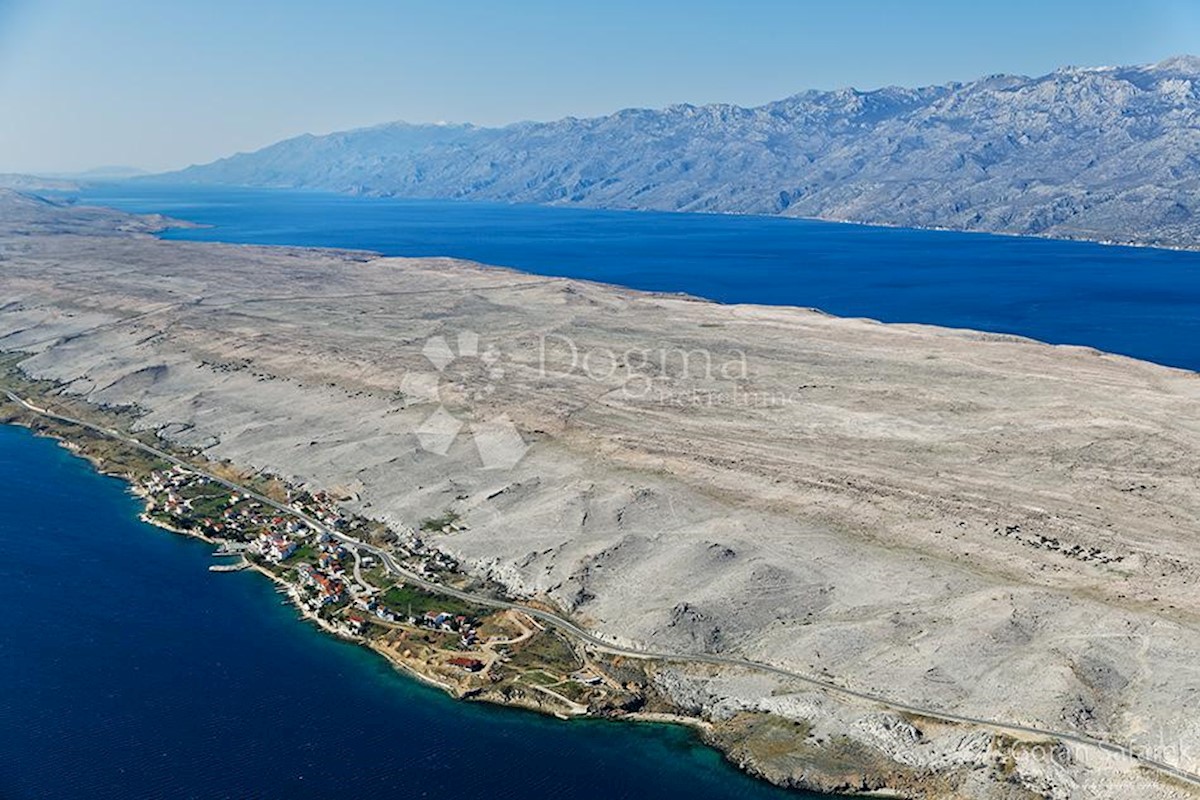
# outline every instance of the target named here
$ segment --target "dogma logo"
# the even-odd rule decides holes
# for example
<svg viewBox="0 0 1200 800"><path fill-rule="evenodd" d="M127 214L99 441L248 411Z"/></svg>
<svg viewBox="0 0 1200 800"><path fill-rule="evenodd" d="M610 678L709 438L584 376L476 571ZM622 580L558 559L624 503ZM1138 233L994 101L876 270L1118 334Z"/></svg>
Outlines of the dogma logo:
<svg viewBox="0 0 1200 800"><path fill-rule="evenodd" d="M410 372L402 379L401 390L408 397L438 405L414 431L421 449L444 457L468 424L446 408L442 400L442 389L448 383L451 369L464 359L476 361L475 369L470 370L471 378L461 384L464 394L474 399L482 399L495 392L496 382L503 377L498 354L492 347L481 351L478 333L463 330L456 338L453 346L443 335L434 336L426 341L422 353L434 370L427 372ZM484 469L510 469L523 458L529 448L508 415L500 415L486 421L471 424L469 433Z"/></svg>

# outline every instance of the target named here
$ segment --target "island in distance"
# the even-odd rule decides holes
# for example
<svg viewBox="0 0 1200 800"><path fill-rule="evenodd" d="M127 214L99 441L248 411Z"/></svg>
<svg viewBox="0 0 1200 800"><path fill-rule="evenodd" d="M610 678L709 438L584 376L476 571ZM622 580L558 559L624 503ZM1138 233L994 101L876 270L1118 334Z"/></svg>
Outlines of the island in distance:
<svg viewBox="0 0 1200 800"><path fill-rule="evenodd" d="M604 117L515 124L500 128L397 123L321 136L304 135L260 149L157 177L152 180L268 187L301 187L386 196L586 205L591 207L782 215L912 227L946 228L1185 247L1200 243L1200 216L1195 199L1200 192L1200 58L1182 56L1144 67L1065 68L1038 78L998 74L970 82L910 89L809 91L758 107L677 105L660 110L630 109Z"/></svg>
<svg viewBox="0 0 1200 800"><path fill-rule="evenodd" d="M920 797L1186 798L1200 793L1183 757L1200 747L1194 711L1200 685L1195 521L1200 517L1200 382L1195 374L1075 347L1051 346L1011 336L837 318L807 309L717 304L439 259L380 258L371 253L165 241L146 235L166 221L58 205L10 190L0 195L0 241L5 287L0 327L12 391L38 391L40 403L121 415L115 423L209 463L338 494L346 511L403 532L422 526L424 540L458 564L463 578L567 617L594 639L639 655L645 692L748 770L783 785L847 792L889 791Z"/></svg>

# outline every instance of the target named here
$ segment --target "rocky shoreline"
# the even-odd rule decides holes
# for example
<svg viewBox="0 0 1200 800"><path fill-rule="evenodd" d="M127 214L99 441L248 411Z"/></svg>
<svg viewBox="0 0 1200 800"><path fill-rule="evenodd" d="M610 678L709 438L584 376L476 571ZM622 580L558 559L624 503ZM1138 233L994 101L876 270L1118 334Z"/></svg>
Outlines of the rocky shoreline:
<svg viewBox="0 0 1200 800"><path fill-rule="evenodd" d="M925 720L926 730L898 716L877 712L868 716L869 726L860 719L838 719L825 708L820 723L750 707L731 706L723 696L699 697L694 693L708 691L707 678L728 679L719 672L683 677L657 664L639 665L647 682L641 690L655 699L633 711L576 707L565 711L559 703L544 701L541 695L497 692L463 681L453 682L371 639L336 625L305 602L302 587L257 561L249 561L252 569L278 585L301 618L317 626L322 632L373 650L399 671L459 699L516 707L568 720L579 716L690 726L704 742L722 752L730 762L751 775L782 787L826 794L915 798L958 797L971 778L1010 784L1006 797L1027 798L1054 796L1060 789L1036 758L1022 765L1029 774L1022 775L1010 743L1007 751L1001 747L1002 739L989 733L971 733ZM1 422L26 425L37 434L51 436L74 454L89 461L98 472L124 480L145 505L139 519L148 524L219 547L230 541L194 529L172 524L155 514L156 502L129 468L114 464L68 432L17 412ZM1041 742L1054 756L1049 763L1060 771L1071 763L1059 743ZM947 728L953 733L950 748L929 733L944 734ZM936 759L923 759L919 748L937 747ZM1030 773L1040 772L1038 784L1030 785ZM902 754L895 745L909 745L914 751ZM690 706L677 703L680 696L690 696ZM892 749L881 746L882 739L891 741Z"/></svg>
<svg viewBox="0 0 1200 800"><path fill-rule="evenodd" d="M399 672L443 691L457 699L515 707L568 720L579 717L596 717L646 723L683 725L692 728L702 740L722 752L730 762L753 776L786 788L833 794L873 795L894 785L894 770L874 772L865 763L848 770L846 764L815 747L808 748L802 773L773 762L772 756L759 750L756 736L738 735L748 719L763 715L740 713L730 718L714 721L710 712L696 712L671 704L668 691L655 692L655 684L663 685L651 666L646 688L657 696L651 710L624 711L581 709L566 711L557 703L540 701L537 695L514 696L454 682L423 668L419 660L401 658L395 650L383 647L368 637L354 634L332 623L305 602L300 585L284 579L279 573L257 562L249 562L253 570L278 585L300 617L326 634L360 645L380 655ZM0 423L24 425L38 435L49 436L77 456L86 459L98 472L124 481L144 505L140 521L179 535L197 539L216 548L228 541L192 528L175 525L154 514L155 501L127 466L115 465L87 446L88 436L78 442L69 433L18 411ZM929 797L918 781L908 781L913 792L896 796ZM773 731L762 739L776 739L777 731Z"/></svg>
<svg viewBox="0 0 1200 800"><path fill-rule="evenodd" d="M607 691L616 699L640 684L651 708L597 702L595 713L671 712L712 725L704 735L747 769L783 785L941 797L1186 798L1194 789L1145 760L1186 772L1197 733L1186 699L1200 689L1191 654L1200 648L1194 520L1200 518L1200 438L1192 422L1200 391L1196 375L1081 348L1053 347L1012 336L835 318L803 309L721 305L438 259L391 259L335 251L168 242L111 228L132 224L115 213L80 218L72 209L25 203L15 224L0 223L6 302L0 309L6 375L22 393L87 416L247 479L278 476L294 487L322 487L376 536L421 534L428 568L440 579L557 608L588 635L662 662L598 660L615 674ZM570 647L548 637L509 680L508 703L530 698L564 712L587 699ZM388 649L432 660L435 676L466 680L481 656L456 650L463 631L417 622L402 591L391 609L400 626L381 625ZM90 438L86 447L119 470L130 454ZM306 592L337 576L317 564ZM547 657L561 662L548 676L536 674Z"/></svg>
<svg viewBox="0 0 1200 800"><path fill-rule="evenodd" d="M475 686L466 681L455 682L422 667L420 660L403 657L369 637L352 633L343 626L335 625L308 602L301 584L284 578L278 570L272 569L258 560L246 560L248 567L277 585L301 618L315 625L325 633L367 648L380 655L399 671L460 699L476 700L525 709L567 719L577 716L612 716L612 713L593 713L589 710L565 711L551 702L540 702L537 696L504 694ZM15 418L6 420L0 417L0 424L20 424L38 434L51 437L73 454L88 461L97 472L124 481L145 506L139 517L142 522L176 534L199 540L216 548L226 546L231 540L210 535L195 528L172 524L153 512L160 509L151 494L144 489L137 477L125 469L117 468L88 448L75 441L64 431L39 426L18 414ZM637 716L629 715L630 719L688 724L704 729L703 723L663 710Z"/></svg>

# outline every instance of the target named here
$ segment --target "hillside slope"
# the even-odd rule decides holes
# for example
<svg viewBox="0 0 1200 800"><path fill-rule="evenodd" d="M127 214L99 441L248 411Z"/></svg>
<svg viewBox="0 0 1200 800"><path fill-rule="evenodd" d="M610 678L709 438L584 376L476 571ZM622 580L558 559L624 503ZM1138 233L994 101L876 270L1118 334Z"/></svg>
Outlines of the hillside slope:
<svg viewBox="0 0 1200 800"><path fill-rule="evenodd" d="M460 527L420 534L476 578L490 578L518 597L552 603L598 636L649 651L750 659L927 709L1125 743L1160 760L1200 773L1196 698L1200 696L1200 552L1195 545L1200 509L1200 380L1195 374L1086 350L979 332L836 318L806 309L717 304L439 259L392 259L339 251L167 241L136 233L75 234L88 211L0 195L0 349L26 376L54 382L71 401L139 410L135 428L220 461L315 488L346 490L347 508L406 532L453 511ZM732 760L787 786L904 789L903 796L992 800L1195 800L1197 789L1162 781L1137 762L1076 747L1049 761L1026 743L997 742L988 726L945 726L846 700L778 675L671 666L654 678L677 706L712 722ZM842 765L847 776L832 784L813 777L814 752Z"/></svg>
<svg viewBox="0 0 1200 800"><path fill-rule="evenodd" d="M1148 67L1065 68L1043 77L993 76L969 83L912 89L810 91L759 107L677 105L661 110L629 109L605 117L483 128L467 125L413 125L398 123L322 136L303 135L265 148L156 178L160 180L275 187L302 187L385 196L470 199L619 208L789 215L861 222L1186 246L1200 242L1195 196L1200 185L1200 58L1178 57Z"/></svg>

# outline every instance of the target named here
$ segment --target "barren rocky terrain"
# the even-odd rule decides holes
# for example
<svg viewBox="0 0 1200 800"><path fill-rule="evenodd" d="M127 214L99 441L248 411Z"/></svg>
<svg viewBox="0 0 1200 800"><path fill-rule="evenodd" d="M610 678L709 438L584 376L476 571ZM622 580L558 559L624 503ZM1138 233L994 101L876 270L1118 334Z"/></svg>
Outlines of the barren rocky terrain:
<svg viewBox="0 0 1200 800"><path fill-rule="evenodd" d="M25 354L20 368L93 403L139 408L139 426L210 455L346 494L355 509L401 527L455 511L466 529L434 534L431 541L520 595L548 599L606 638L661 651L727 653L781 666L911 705L1136 745L1159 760L1200 772L1200 592L1200 420L1198 375L1097 352L984 333L836 318L807 309L723 305L439 259L382 258L366 253L165 242L147 234L162 221L59 208L11 193L0 198L0 350ZM1027 750L997 767L986 731L922 723L762 676L699 668L660 670L659 683L679 704L721 724L724 747L751 769L785 783L931 791L930 776L948 776L944 793L957 796L1184 797L1193 790L1116 759L1045 764ZM761 718L801 725L811 741L881 763L842 784L807 776L803 751L765 748Z"/></svg>

